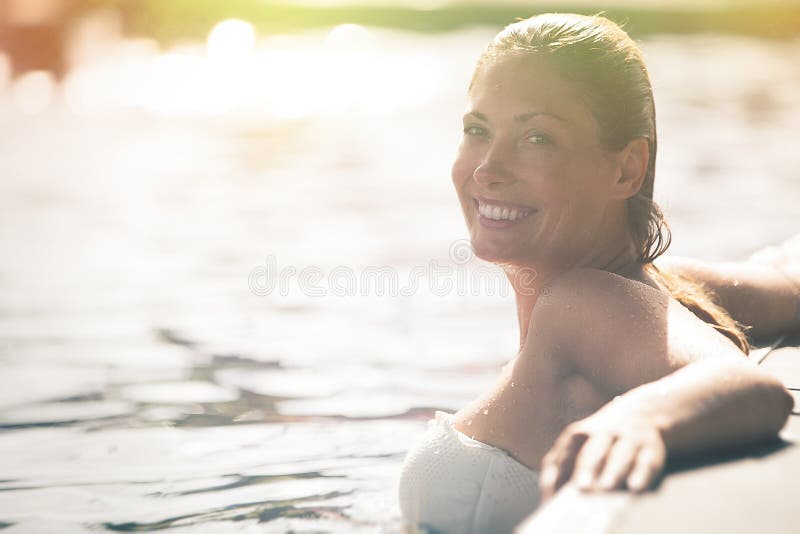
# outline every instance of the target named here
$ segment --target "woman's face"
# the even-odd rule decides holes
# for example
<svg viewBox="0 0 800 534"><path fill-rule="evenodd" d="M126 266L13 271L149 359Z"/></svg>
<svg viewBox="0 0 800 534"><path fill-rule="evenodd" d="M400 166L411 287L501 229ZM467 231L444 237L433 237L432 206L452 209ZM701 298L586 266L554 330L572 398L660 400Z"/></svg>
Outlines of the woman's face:
<svg viewBox="0 0 800 534"><path fill-rule="evenodd" d="M619 166L613 154L600 146L596 121L568 82L558 75L544 58L518 57L490 61L479 68L470 91L464 120L464 132L452 170L452 178L460 200L476 255L490 261L522 265L544 261L567 265L580 264L585 257L590 256L604 228L611 224L609 188L619 173Z"/></svg>

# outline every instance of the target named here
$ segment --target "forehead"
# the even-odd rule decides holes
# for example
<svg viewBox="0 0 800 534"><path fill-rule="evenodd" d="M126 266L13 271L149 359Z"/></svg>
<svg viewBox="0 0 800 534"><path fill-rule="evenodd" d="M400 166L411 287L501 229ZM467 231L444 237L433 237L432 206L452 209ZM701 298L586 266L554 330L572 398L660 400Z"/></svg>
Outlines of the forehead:
<svg viewBox="0 0 800 534"><path fill-rule="evenodd" d="M593 121L592 116L572 84L558 73L546 58L533 56L491 59L478 68L469 92L469 101L475 110L484 111L496 110L500 112L507 109L515 114L522 109L551 112L576 122Z"/></svg>

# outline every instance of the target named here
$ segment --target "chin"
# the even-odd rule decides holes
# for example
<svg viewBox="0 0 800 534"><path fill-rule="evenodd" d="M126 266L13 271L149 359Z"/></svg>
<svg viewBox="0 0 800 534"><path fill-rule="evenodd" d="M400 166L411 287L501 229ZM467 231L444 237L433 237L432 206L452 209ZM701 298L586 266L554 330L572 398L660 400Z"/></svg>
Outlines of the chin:
<svg viewBox="0 0 800 534"><path fill-rule="evenodd" d="M473 251L476 257L488 262L495 263L520 264L524 264L527 255L517 247L511 244L503 244L495 242L488 242L485 240L472 238L471 242Z"/></svg>

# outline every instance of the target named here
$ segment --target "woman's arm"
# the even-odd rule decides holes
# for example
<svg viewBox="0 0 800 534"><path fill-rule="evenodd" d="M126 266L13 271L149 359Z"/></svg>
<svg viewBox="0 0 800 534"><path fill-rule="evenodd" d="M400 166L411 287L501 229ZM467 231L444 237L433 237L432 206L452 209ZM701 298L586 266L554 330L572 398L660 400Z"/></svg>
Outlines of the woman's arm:
<svg viewBox="0 0 800 534"><path fill-rule="evenodd" d="M776 379L744 360L736 361L714 359L693 363L658 381L640 386L617 398L592 415L567 427L543 460L540 481L543 497L548 498L572 477L583 490L608 490L626 487L635 491L643 491L653 484L662 470L668 456L676 456L686 453L753 443L774 437L786 421L793 404L792 397Z"/></svg>
<svg viewBox="0 0 800 534"><path fill-rule="evenodd" d="M737 322L751 327L747 334L754 338L765 338L786 332L800 331L800 234L777 247L769 247L756 252L748 261L734 262L712 262L676 257L663 257L655 262L660 270L685 276L701 283L717 295L720 305L726 309Z"/></svg>
<svg viewBox="0 0 800 534"><path fill-rule="evenodd" d="M579 486L587 488L627 486L637 489L647 488L662 469L666 456L725 444L747 442L774 436L785 422L793 402L779 381L748 362L743 353L728 339L665 294L645 285L604 271L579 269L563 274L552 286L547 300L541 300L535 305L531 327L538 329L536 336L546 335L548 342L577 374L588 379L610 399L618 395L620 399L603 407L599 412L568 427L545 458L541 480L545 494L549 494L577 471Z"/></svg>

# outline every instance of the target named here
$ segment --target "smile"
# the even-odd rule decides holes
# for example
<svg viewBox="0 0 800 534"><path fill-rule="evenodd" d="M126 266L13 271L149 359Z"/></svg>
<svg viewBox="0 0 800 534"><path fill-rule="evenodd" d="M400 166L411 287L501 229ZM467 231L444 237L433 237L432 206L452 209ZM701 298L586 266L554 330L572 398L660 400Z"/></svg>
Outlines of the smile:
<svg viewBox="0 0 800 534"><path fill-rule="evenodd" d="M529 208L497 204L480 199L475 198L474 201L481 216L481 219L487 219L493 221L499 221L514 222L522 219L528 216L536 210Z"/></svg>

